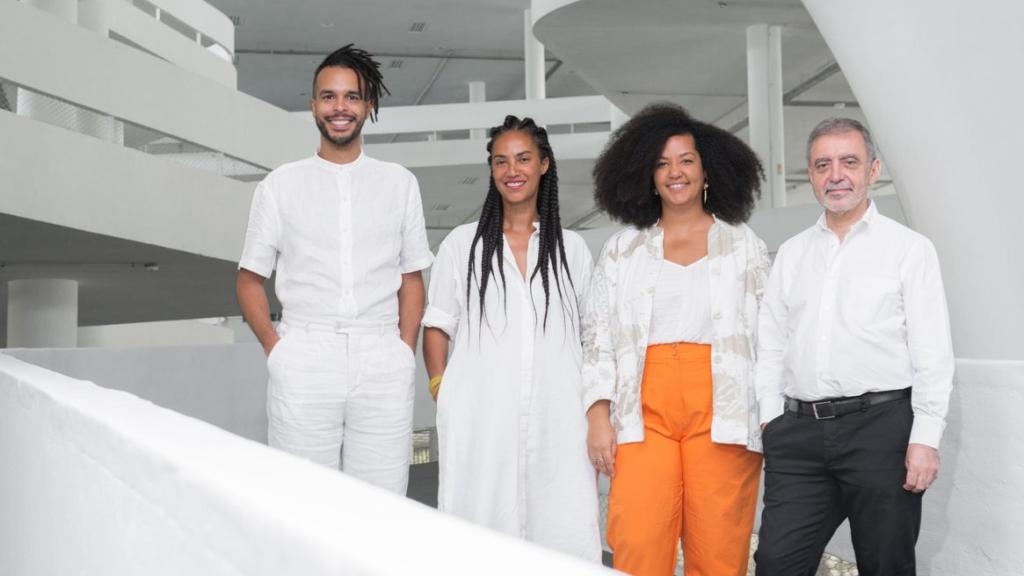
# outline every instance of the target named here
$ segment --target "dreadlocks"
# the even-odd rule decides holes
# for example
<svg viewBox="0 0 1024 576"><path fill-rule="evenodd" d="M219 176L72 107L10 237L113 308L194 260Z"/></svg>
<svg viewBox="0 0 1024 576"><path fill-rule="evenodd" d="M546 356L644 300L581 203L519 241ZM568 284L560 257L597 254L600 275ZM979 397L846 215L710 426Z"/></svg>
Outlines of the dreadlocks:
<svg viewBox="0 0 1024 576"><path fill-rule="evenodd" d="M489 167L492 161L492 149L498 137L509 131L517 131L530 136L540 151L541 161L548 159L548 171L541 176L537 197L537 209L539 221L539 245L537 262L529 280L530 285L539 274L545 295L545 311L542 326L546 327L550 297L549 269L554 278L560 301L564 304L561 274L565 275L570 287L574 289L565 252L558 203L558 179L556 163L546 130L537 126L533 119L528 117L521 119L513 115L507 115L502 125L490 129L487 147ZM483 322L484 298L490 278L493 274L493 259L495 255L504 295L505 279L503 267L503 202L495 183L492 169L488 192L481 210L480 218L470 249L466 289L468 306L472 292L472 283L476 274L474 257L478 242L482 244L478 294Z"/></svg>
<svg viewBox="0 0 1024 576"><path fill-rule="evenodd" d="M355 72L359 83L359 88L363 98L371 103L372 107L370 118L375 123L382 93L390 95L389 91L383 83L380 69L380 63L373 59L372 55L362 49L354 48L352 43L335 50L323 60L315 71L313 83L313 94L316 90L316 78L323 69L329 67L337 67L350 69Z"/></svg>

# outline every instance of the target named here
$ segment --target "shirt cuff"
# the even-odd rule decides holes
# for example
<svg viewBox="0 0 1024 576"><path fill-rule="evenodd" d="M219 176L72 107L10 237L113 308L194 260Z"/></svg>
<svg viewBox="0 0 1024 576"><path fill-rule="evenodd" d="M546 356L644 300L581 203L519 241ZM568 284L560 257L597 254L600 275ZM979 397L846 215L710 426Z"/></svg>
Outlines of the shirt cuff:
<svg viewBox="0 0 1024 576"><path fill-rule="evenodd" d="M253 258L244 258L238 263L238 268L248 270L266 279L270 278L274 269L273 265L267 265Z"/></svg>
<svg viewBox="0 0 1024 576"><path fill-rule="evenodd" d="M425 312L421 322L424 327L431 327L440 329L446 333L450 338L454 338L458 322L457 318L433 306L428 306Z"/></svg>
<svg viewBox="0 0 1024 576"><path fill-rule="evenodd" d="M926 415L919 414L915 414L910 437L909 443L923 444L933 448L938 449L945 426L944 419Z"/></svg>
<svg viewBox="0 0 1024 576"><path fill-rule="evenodd" d="M778 396L771 398L763 399L759 401L759 419L762 426L773 420L782 414L784 410L784 400L782 396Z"/></svg>
<svg viewBox="0 0 1024 576"><path fill-rule="evenodd" d="M595 386L584 391L583 402L584 415L597 402L603 400L607 400L611 401L611 390L609 386Z"/></svg>
<svg viewBox="0 0 1024 576"><path fill-rule="evenodd" d="M423 270L430 267L434 259L433 255L428 253L427 255L408 263L403 263L401 267L401 273L404 274Z"/></svg>

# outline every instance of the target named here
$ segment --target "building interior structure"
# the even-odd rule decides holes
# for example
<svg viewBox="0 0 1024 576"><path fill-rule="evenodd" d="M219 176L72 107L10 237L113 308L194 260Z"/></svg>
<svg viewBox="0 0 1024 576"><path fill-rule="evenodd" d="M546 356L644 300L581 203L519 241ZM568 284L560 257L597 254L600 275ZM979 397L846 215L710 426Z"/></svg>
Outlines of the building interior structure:
<svg viewBox="0 0 1024 576"><path fill-rule="evenodd" d="M922 574L1018 575L1023 569L1024 468L1014 457L1014 440L1024 432L1015 407L1024 405L1023 266L1013 247L1024 243L1018 217L1024 206L1014 175L993 168L1015 165L1023 120L1012 112L1024 98L1024 78L1014 73L1024 61L1024 5L1009 0L939 1L923 6L868 0L854 4L821 0L451 0L281 3L268 0L0 0L0 348L0 451L7 461L0 478L0 574L476 573L583 573L600 570L447 518L412 502L393 498L266 449L265 372L260 349L239 316L233 281L254 184L276 166L315 153L318 135L308 112L312 71L329 51L351 42L378 56L390 94L381 103L379 122L364 126L366 154L407 166L418 178L432 249L456 226L475 220L488 182L483 132L511 112L548 126L560 165L562 224L583 234L594 254L617 226L594 206L590 169L612 130L647 103L668 100L750 142L767 169L762 201L750 224L771 249L812 223L820 212L805 177L805 137L818 120L831 116L855 117L871 126L881 150L884 173L872 191L881 211L932 238L942 263L957 359L957 382L942 450L943 472L927 497L918 553ZM419 368L415 420L423 462L430 461L434 408ZM828 549L839 560L854 559L848 536L842 529ZM424 543L423 533L449 535Z"/></svg>

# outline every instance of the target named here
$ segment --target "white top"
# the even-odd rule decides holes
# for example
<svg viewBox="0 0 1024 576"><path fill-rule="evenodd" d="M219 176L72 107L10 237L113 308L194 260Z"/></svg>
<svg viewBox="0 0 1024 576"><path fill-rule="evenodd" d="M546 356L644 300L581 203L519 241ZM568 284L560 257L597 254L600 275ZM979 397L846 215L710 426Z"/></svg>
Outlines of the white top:
<svg viewBox="0 0 1024 576"><path fill-rule="evenodd" d="M584 409L601 399L611 400L611 420L620 444L644 441L644 429L641 388L651 325L655 288L665 266L663 229L658 225L642 229L629 227L617 232L605 244L595 266L592 283L584 309L583 337L584 365L583 369ZM708 301L711 312L711 364L713 395L711 438L716 443L737 444L756 451L762 450L754 383L754 369L758 308L770 265L766 246L746 224L733 225L717 219L708 232L707 264L709 275Z"/></svg>
<svg viewBox="0 0 1024 576"><path fill-rule="evenodd" d="M503 291L496 260L486 294L483 323L476 280L467 306L466 295L469 251L477 223L456 227L441 244L431 275L424 325L444 330L453 340L452 351L439 392L437 412L439 451L438 509L505 533L599 563L601 556L596 475L588 459L586 445L587 421L582 407L579 300L590 279L592 258L580 235L564 230L565 249L572 285L563 277L564 308L551 275L547 327L542 327L545 307L543 287L538 275L528 286L518 269L507 241L504 245L504 267L507 289ZM539 233L535 232L528 243L527 279L537 263ZM478 279L482 246L480 242L476 251Z"/></svg>
<svg viewBox="0 0 1024 576"><path fill-rule="evenodd" d="M277 268L275 289L287 315L322 321L367 324L398 324L398 293L402 274L426 268L433 262L427 239L418 184L412 173L397 164L379 161L362 154L355 161L341 166L316 156L284 165L270 173L256 188L239 266L267 278Z"/></svg>
<svg viewBox="0 0 1024 576"><path fill-rule="evenodd" d="M954 371L954 361L946 302L937 255L929 239L878 213L873 201L862 219L853 226L842 243L826 225L824 214L815 225L781 245L767 286L760 315L757 378L761 423L767 422L783 412L783 395L808 401L913 387L912 401L914 420L910 441L938 448L945 422Z"/></svg>
<svg viewBox="0 0 1024 576"><path fill-rule="evenodd" d="M681 342L710 344L712 337L712 323L709 292L710 280L706 256L687 266L665 260L662 270L655 288L648 345Z"/></svg>

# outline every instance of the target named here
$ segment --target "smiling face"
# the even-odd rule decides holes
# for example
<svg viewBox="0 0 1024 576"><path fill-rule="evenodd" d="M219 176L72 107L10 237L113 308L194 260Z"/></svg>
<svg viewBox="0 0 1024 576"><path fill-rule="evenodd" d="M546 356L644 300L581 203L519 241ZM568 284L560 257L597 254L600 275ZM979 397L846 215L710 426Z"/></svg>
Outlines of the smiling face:
<svg viewBox="0 0 1024 576"><path fill-rule="evenodd" d="M496 137L491 148L491 173L496 186L506 205L515 205L536 202L541 176L547 172L550 160L541 157L540 149L529 134L516 130L510 130Z"/></svg>
<svg viewBox="0 0 1024 576"><path fill-rule="evenodd" d="M320 71L316 78L311 106L316 124L322 136L321 146L332 146L339 149L345 149L354 145L359 147L359 137L369 109L369 104L365 99L360 88L359 77L353 69L330 66Z"/></svg>
<svg viewBox="0 0 1024 576"><path fill-rule="evenodd" d="M868 161L868 153L863 136L856 129L843 132L825 134L814 140L810 149L808 174L816 198L829 214L838 216L851 215L857 216L865 211L868 205L868 190L878 177L881 165L877 158L872 161Z"/></svg>
<svg viewBox="0 0 1024 576"><path fill-rule="evenodd" d="M656 164L653 176L655 189L660 197L663 209L683 207L694 205L701 206L704 183L706 178L699 153L693 136L689 134L671 136L666 142Z"/></svg>

